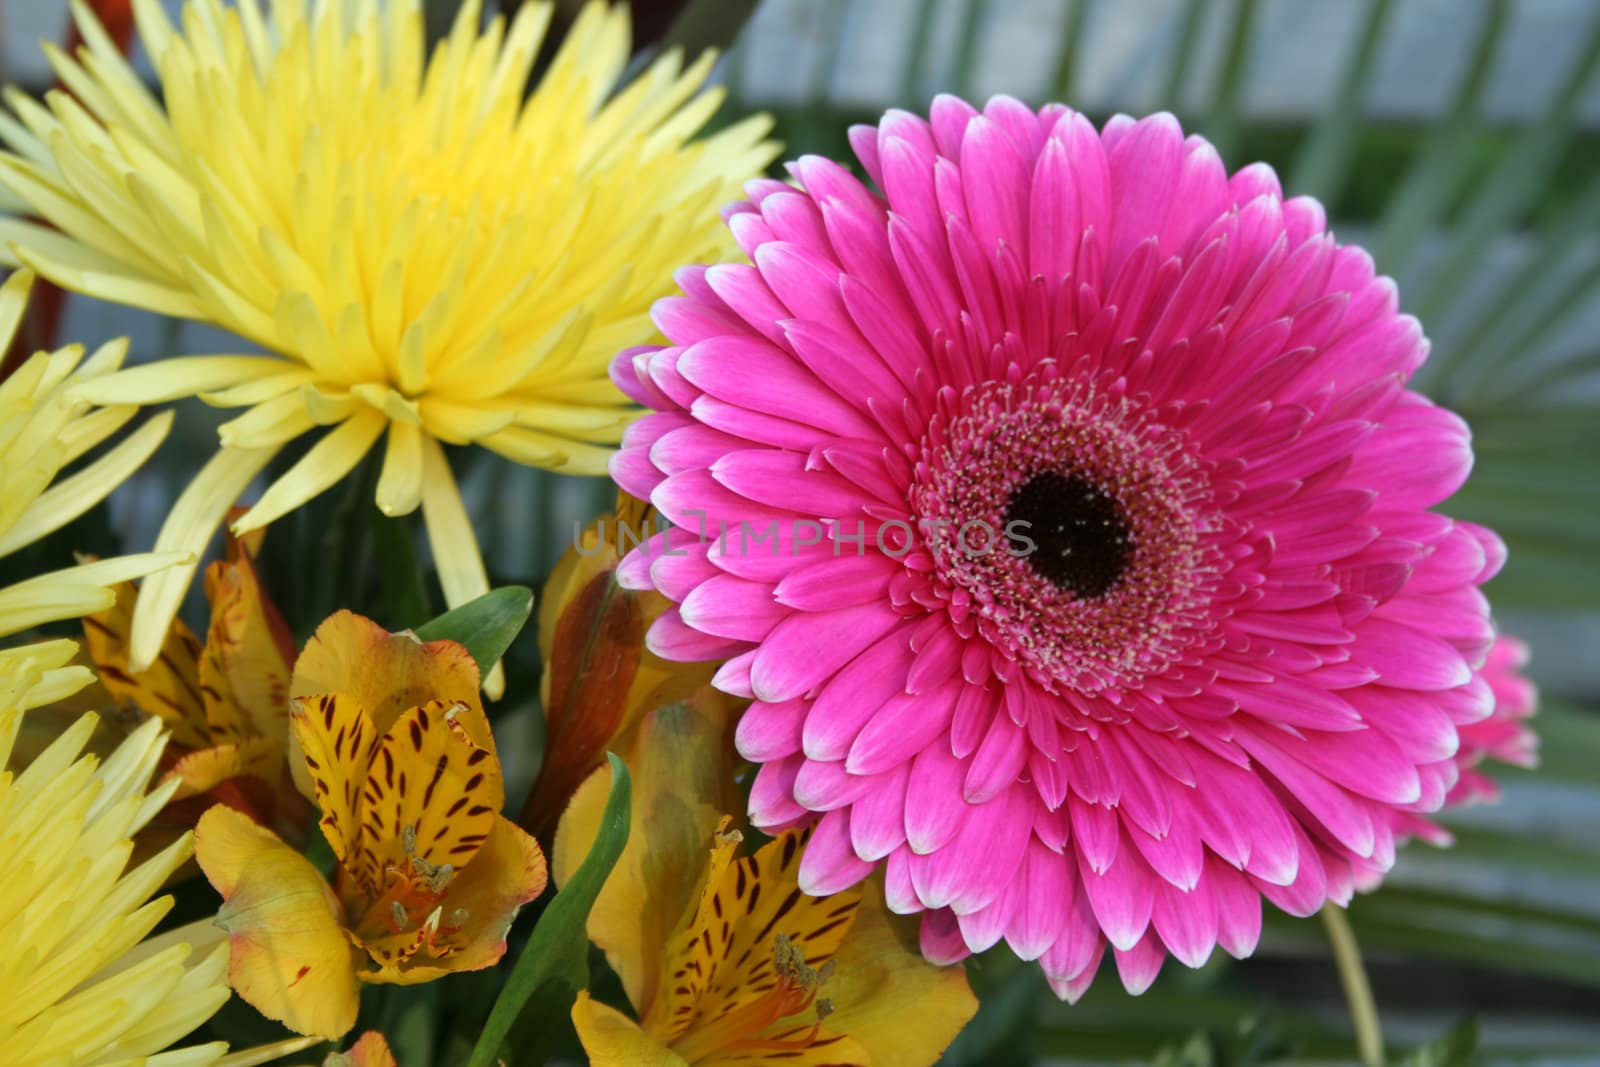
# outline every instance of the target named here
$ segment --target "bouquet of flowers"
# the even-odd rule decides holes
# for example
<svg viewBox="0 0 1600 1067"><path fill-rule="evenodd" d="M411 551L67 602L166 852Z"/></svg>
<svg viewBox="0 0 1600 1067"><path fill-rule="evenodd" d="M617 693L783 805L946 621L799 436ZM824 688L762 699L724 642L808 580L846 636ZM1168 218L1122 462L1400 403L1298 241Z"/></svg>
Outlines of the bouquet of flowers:
<svg viewBox="0 0 1600 1067"><path fill-rule="evenodd" d="M1163 970L1253 955L1268 911L1323 917L1368 1063L1384 1052L1345 906L1379 887L1407 838L1448 844L1436 812L1495 791L1480 763L1533 761L1523 646L1497 632L1481 589L1507 556L1494 531L1441 512L1474 464L1465 421L1412 387L1430 345L1368 253L1333 237L1321 206L1161 115L1093 122L1067 105L947 96L847 129L852 158L784 157L764 115L727 118L709 54L633 61L628 8L527 3L497 15L469 0L434 41L417 0L185 0L177 20L158 2L74 5L76 48L46 48L59 85L40 99L13 91L0 124L6 375L0 386L0 548L17 580L0 591L1 931L13 947L0 998L0 1062L7 1064L535 1064L933 1064L980 1010L973 954L1070 1004L1098 979L1141 995ZM614 506L573 536L540 590L496 583L456 476L486 452L523 466L614 480ZM148 552L44 559L154 453L191 396L225 412L213 451L192 461ZM222 328L234 349L124 365L125 342L24 351L60 290ZM567 538L551 510L500 511L522 537Z"/></svg>

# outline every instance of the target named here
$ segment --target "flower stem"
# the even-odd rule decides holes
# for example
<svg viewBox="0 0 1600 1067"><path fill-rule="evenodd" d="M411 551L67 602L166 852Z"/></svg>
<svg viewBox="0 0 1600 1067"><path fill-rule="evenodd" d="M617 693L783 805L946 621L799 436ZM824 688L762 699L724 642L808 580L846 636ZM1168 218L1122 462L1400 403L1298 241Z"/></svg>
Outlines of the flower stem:
<svg viewBox="0 0 1600 1067"><path fill-rule="evenodd" d="M1327 932L1352 1021L1358 1053L1365 1067L1381 1067L1384 1062L1384 1048L1377 1008L1356 939L1342 908L1329 903L1320 912Z"/></svg>

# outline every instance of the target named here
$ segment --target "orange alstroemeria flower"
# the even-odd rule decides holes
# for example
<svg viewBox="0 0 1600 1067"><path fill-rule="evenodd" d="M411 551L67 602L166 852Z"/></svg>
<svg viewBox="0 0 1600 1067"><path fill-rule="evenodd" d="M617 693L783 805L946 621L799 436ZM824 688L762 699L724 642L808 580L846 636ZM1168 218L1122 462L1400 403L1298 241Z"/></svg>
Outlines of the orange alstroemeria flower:
<svg viewBox="0 0 1600 1067"><path fill-rule="evenodd" d="M210 804L221 801L298 840L310 810L287 774L290 666L295 655L288 628L264 590L253 561L261 535L241 541L229 537L225 559L212 563L205 573L205 594L212 609L204 645L180 619L172 623L157 661L145 672L129 672L129 634L139 589L131 582L115 587L116 601L108 610L84 618L85 645L102 686L117 703L161 719L171 732L167 773L181 782L158 823L188 828Z"/></svg>
<svg viewBox="0 0 1600 1067"><path fill-rule="evenodd" d="M479 701L479 671L466 649L450 641L422 643L409 633L393 634L353 613L340 612L324 622L297 661L292 686L291 758L297 782L313 796L321 812L320 827L338 862L331 886L304 856L236 811L218 805L196 827L196 854L203 871L225 900L217 920L231 935L230 979L236 991L259 1011L302 1033L336 1038L354 1026L361 982L412 984L493 965L505 954L505 936L519 908L546 887L546 861L535 840L501 815L504 788L489 724Z"/></svg>
<svg viewBox="0 0 1600 1067"><path fill-rule="evenodd" d="M620 491L614 512L600 517L578 535L552 572L541 594L538 631L542 662L541 703L545 718L545 749L539 776L519 818L519 823L547 842L573 793L649 710L690 698L732 706L739 702L710 687L716 663L676 663L656 657L644 644L649 625L674 605L658 592L624 589L615 580L616 568L631 546L657 529L657 518L647 503Z"/></svg>
<svg viewBox="0 0 1600 1067"><path fill-rule="evenodd" d="M620 978L631 1015L580 991L570 1014L590 1063L600 1067L834 1067L921 1067L934 1063L978 1008L963 969L925 962L906 920L888 913L881 884L871 883L825 897L808 896L798 886L804 832L791 829L759 848L748 849L728 812L738 803L724 706L683 702L651 710L617 746L632 775L631 835L586 920L587 932ZM584 782L561 818L552 853L556 883L565 885L598 836L611 773L602 768Z"/></svg>

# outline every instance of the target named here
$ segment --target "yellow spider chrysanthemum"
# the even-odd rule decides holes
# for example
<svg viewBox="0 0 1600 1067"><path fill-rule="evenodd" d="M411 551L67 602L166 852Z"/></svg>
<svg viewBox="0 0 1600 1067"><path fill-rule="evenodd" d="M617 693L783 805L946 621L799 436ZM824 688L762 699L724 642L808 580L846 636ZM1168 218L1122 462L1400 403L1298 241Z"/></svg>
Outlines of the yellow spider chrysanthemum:
<svg viewBox="0 0 1600 1067"><path fill-rule="evenodd" d="M615 94L630 54L626 9L587 6L534 90L525 90L552 8L535 2L481 30L480 3L466 2L449 36L427 60L419 0L278 0L266 18L255 1L189 0L178 32L155 0L134 0L139 32L160 76L163 104L146 89L82 5L74 5L86 44L75 59L50 51L66 92L51 93L47 107L13 92L14 120L0 126L14 153L0 158L0 181L61 232L7 219L0 234L19 259L72 290L220 325L276 354L191 357L129 370L85 392L97 401L160 402L188 395L248 411L221 427L222 448L179 499L156 546L199 552L238 496L286 443L319 427L332 427L234 526L240 532L262 526L340 481L388 430L377 504L389 515L422 509L447 601L453 606L488 589L485 570L441 444L479 444L523 464L597 475L632 415L605 373L613 355L654 336L647 312L680 263L715 261L727 251L716 211L775 156L764 117L747 120L700 141L690 141L721 103L717 90L695 95L712 67L709 54L684 70L676 53L663 56ZM135 618L134 668L149 664L194 572L178 567L148 582Z"/></svg>
<svg viewBox="0 0 1600 1067"><path fill-rule="evenodd" d="M162 750L164 736L157 721L147 722L124 741L104 763L80 754L95 728L96 716L84 715L23 770L0 772L0 855L0 941L6 945L7 964L0 970L0 1062L12 1067L92 1064L200 1067L217 1062L227 1050L222 1042L161 1052L207 1020L228 998L226 945L199 950L179 937L146 938L172 905L172 897L150 898L193 851L190 834L128 870L134 835L166 802L177 782L145 792ZM0 673L0 766L8 760L23 713L19 702L41 682L37 664ZM202 928L193 932L216 941Z"/></svg>
<svg viewBox="0 0 1600 1067"><path fill-rule="evenodd" d="M116 371L126 353L125 339L104 345L86 359L81 345L33 355L0 384L0 559L64 526L96 504L146 460L164 438L171 424L170 412L155 417L85 467L57 481L59 471L108 439L138 411L131 403L98 409L73 394L76 387ZM42 625L105 610L115 601L111 587L188 558L184 553L168 552L121 557L34 576L0 589L0 639ZM23 709L58 700L82 688L93 676L86 667L68 666L78 647L71 640L56 640L0 650L0 684L14 684L19 677L33 677L34 689L16 694L15 705ZM32 281L31 271L17 271L0 286L0 352L9 347L23 315Z"/></svg>

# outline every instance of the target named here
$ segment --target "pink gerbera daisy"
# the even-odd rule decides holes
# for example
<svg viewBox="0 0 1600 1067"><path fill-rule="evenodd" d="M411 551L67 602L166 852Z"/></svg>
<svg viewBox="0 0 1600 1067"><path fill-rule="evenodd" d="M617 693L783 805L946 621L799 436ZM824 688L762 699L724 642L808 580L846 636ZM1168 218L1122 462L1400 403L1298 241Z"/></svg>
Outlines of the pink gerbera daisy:
<svg viewBox="0 0 1600 1067"><path fill-rule="evenodd" d="M1128 989L1146 989L1167 954L1198 967L1217 946L1244 957L1258 941L1261 896L1298 916L1346 900L1392 864L1395 813L1437 810L1457 778L1458 727L1490 714L1492 687L1476 670L1494 640L1480 586L1500 567L1504 548L1492 533L1429 511L1465 480L1472 458L1464 422L1405 387L1428 345L1362 249L1337 245L1316 201L1284 198L1271 168L1255 164L1229 176L1214 149L1166 115L1113 119L1100 131L1072 110L995 98L982 110L941 96L927 121L899 111L850 135L876 193L831 161L808 156L792 166L800 187L759 180L726 219L752 263L683 270L684 296L657 303L654 319L672 345L626 351L612 367L616 384L655 412L633 426L611 471L678 526L635 550L618 577L678 602L650 631L651 648L670 659L726 659L716 684L754 701L737 729L742 755L757 762L750 816L768 829L816 822L800 875L807 892L836 893L883 864L890 907L923 914L924 953L948 961L1005 940L1070 999L1087 988L1108 943Z"/></svg>
<svg viewBox="0 0 1600 1067"><path fill-rule="evenodd" d="M1461 777L1446 798L1446 807L1481 800L1490 801L1499 799L1500 789L1478 766L1486 759L1525 768L1537 766L1538 737L1526 723L1536 710L1538 701L1537 688L1521 671L1530 656L1525 643L1515 637L1500 636L1491 649L1481 671L1495 697L1493 715L1483 720L1460 727L1460 747L1457 757Z"/></svg>
<svg viewBox="0 0 1600 1067"><path fill-rule="evenodd" d="M1443 807L1450 808L1472 803L1499 800L1501 791L1497 783L1480 767L1487 760L1530 769L1537 765L1539 740L1527 723L1537 709L1538 695L1536 685L1522 672L1530 653L1525 643L1514 637L1502 635L1495 640L1479 672L1493 693L1493 711L1487 718L1459 725L1459 747L1454 758L1460 776L1446 796ZM1399 835L1414 835L1434 844L1449 845L1453 839L1448 831L1425 816L1410 812L1395 812L1394 830Z"/></svg>

